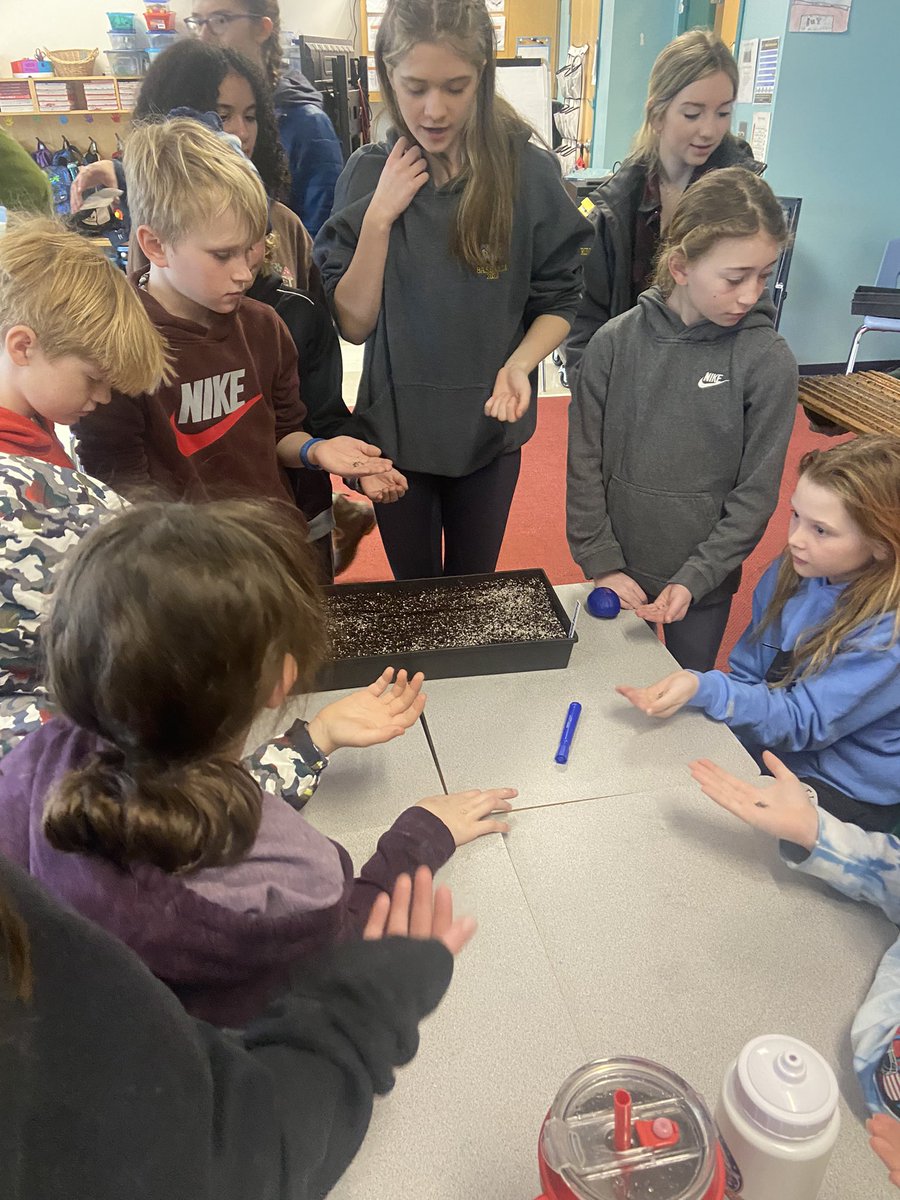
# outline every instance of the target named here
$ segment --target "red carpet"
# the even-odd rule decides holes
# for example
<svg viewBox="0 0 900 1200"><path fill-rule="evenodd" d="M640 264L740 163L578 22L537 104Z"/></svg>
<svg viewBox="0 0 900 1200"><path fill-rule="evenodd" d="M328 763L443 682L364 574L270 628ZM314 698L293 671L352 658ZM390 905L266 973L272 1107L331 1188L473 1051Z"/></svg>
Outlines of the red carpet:
<svg viewBox="0 0 900 1200"><path fill-rule="evenodd" d="M502 570L542 566L554 584L582 581L582 574L569 555L565 535L565 473L568 397L547 397L540 399L537 433L523 449L522 469L498 566ZM759 546L745 563L742 586L735 600L719 663L723 667L730 649L750 619L752 591L768 563L783 550L789 517L788 501L796 481L798 461L808 449L836 444L835 440L809 433L804 413L799 409L789 449L778 507ZM363 541L353 566L339 578L340 583L390 579L391 575L377 530Z"/></svg>

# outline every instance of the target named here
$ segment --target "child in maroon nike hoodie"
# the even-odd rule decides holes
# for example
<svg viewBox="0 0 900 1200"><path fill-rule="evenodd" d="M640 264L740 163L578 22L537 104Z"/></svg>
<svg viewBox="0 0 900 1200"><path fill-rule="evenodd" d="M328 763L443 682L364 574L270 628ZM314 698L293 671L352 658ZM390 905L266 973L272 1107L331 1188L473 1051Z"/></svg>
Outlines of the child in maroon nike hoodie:
<svg viewBox="0 0 900 1200"><path fill-rule="evenodd" d="M87 535L65 563L43 633L50 690L60 715L34 731L0 761L0 852L34 875L57 898L128 944L194 1015L220 1025L242 1026L289 983L296 964L311 951L361 934L376 896L422 864L437 871L459 844L508 827L489 814L510 809L511 789L432 797L402 811L356 879L347 851L320 833L282 796L262 791L239 759L251 725L266 708L280 708L299 678L313 675L324 652L324 623L311 555L285 506L243 499L205 503L156 502L126 509ZM324 707L306 726L304 758L315 776L338 745L368 745L401 734L420 714L424 697L402 675L392 688L387 679Z"/></svg>
<svg viewBox="0 0 900 1200"><path fill-rule="evenodd" d="M137 127L129 137L125 160L133 225L150 268L133 280L149 318L168 341L173 363L172 381L138 398L115 394L109 405L86 416L75 429L83 469L127 495L154 487L176 498L251 496L294 501L286 468L301 466L347 476L390 475L391 467L378 448L351 437L314 438L303 430L305 411L299 393L296 349L286 328L271 307L243 297L253 280L252 253L266 232L267 204L264 188L251 164L201 123L187 118Z"/></svg>

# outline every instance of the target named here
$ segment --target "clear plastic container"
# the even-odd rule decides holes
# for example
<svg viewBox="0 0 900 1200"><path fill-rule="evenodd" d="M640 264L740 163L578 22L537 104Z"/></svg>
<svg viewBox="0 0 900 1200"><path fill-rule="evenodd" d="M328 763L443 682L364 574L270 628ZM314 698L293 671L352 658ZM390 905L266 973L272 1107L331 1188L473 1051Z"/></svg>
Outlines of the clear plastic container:
<svg viewBox="0 0 900 1200"><path fill-rule="evenodd" d="M107 15L111 30L126 32L133 32L135 14L132 12L109 12Z"/></svg>
<svg viewBox="0 0 900 1200"><path fill-rule="evenodd" d="M132 51L140 48L140 34L133 32L127 32L111 29L108 34L111 47L113 51Z"/></svg>
<svg viewBox="0 0 900 1200"><path fill-rule="evenodd" d="M140 76L144 74L147 66L147 54L141 50L118 51L110 50L105 53L113 75L122 77L135 76Z"/></svg>
<svg viewBox="0 0 900 1200"><path fill-rule="evenodd" d="M539 1160L545 1200L659 1200L721 1200L724 1196L724 1165L715 1128L704 1101L683 1079L657 1063L638 1058L602 1059L577 1070L564 1082L546 1118L540 1137ZM630 1148L615 1148L616 1094L630 1098L630 1114L627 1121Z"/></svg>
<svg viewBox="0 0 900 1200"><path fill-rule="evenodd" d="M146 35L150 49L159 52L167 48L180 38L177 31L173 30L165 30L163 31L149 31Z"/></svg>

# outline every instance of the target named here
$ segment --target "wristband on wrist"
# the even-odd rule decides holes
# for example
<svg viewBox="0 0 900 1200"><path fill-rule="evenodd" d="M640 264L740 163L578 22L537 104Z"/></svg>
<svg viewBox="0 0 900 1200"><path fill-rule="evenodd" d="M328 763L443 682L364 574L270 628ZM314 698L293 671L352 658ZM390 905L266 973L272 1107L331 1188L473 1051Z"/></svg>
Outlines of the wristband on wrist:
<svg viewBox="0 0 900 1200"><path fill-rule="evenodd" d="M299 456L301 463L303 467L312 470L322 470L323 468L316 464L309 461L309 451L314 445L323 441L320 437L312 437L300 447Z"/></svg>

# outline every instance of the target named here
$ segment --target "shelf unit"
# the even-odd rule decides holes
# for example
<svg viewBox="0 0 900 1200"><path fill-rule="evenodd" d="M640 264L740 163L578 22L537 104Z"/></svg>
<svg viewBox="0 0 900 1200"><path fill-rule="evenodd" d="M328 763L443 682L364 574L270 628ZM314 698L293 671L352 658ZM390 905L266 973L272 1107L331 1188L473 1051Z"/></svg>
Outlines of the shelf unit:
<svg viewBox="0 0 900 1200"><path fill-rule="evenodd" d="M52 75L27 79L8 77L0 78L2 84L12 83L27 84L30 97L33 106L32 110L0 110L0 120L38 117L49 118L77 116L122 116L132 112L131 106L122 106L120 90L120 84L139 82L140 76L90 76L68 77ZM64 83L73 105L70 109L41 109L34 84L45 83ZM105 108L89 108L85 99L84 86L87 81L113 82L118 105L115 109Z"/></svg>

